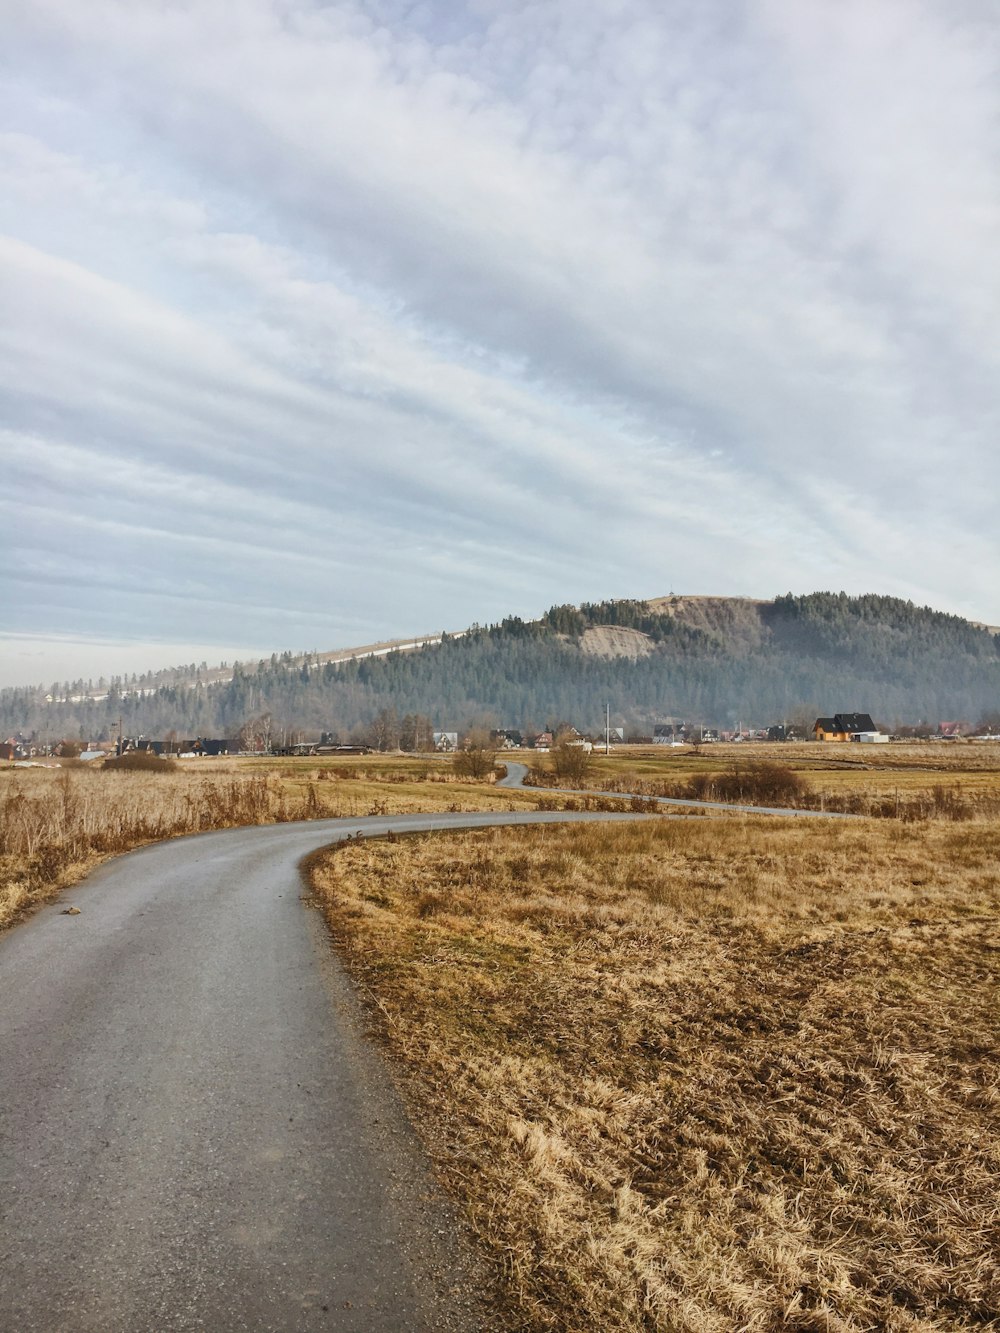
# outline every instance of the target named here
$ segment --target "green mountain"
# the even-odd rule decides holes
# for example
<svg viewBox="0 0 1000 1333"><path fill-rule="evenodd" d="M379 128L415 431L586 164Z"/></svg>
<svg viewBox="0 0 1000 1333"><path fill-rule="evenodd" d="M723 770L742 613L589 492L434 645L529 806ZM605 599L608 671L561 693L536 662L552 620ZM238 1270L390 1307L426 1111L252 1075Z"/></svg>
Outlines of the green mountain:
<svg viewBox="0 0 1000 1333"><path fill-rule="evenodd" d="M249 718L269 712L276 727L335 732L345 738L365 727L383 710L425 717L440 730L460 730L475 720L532 731L564 719L584 731L603 728L605 703L610 703L613 724L648 734L656 722L672 717L723 727L738 721L757 726L841 711L869 711L883 727L960 718L975 722L1000 710L1000 635L962 619L890 597L818 593L762 600L701 597L674 597L553 607L536 622L513 617L409 650L337 661L285 655L255 664L237 664L221 679L182 678L144 691L118 678L99 699L80 689L75 699L48 701L40 689L8 689L0 692L0 731L96 737L122 716L126 734L234 735Z"/></svg>

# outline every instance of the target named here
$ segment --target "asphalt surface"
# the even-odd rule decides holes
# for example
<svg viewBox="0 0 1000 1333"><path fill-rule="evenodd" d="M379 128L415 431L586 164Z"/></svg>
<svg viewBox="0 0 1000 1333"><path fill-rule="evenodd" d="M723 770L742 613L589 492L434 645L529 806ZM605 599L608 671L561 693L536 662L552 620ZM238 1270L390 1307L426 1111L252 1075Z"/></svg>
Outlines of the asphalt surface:
<svg viewBox="0 0 1000 1333"><path fill-rule="evenodd" d="M434 1186L380 1059L366 1039L360 1005L332 953L321 914L311 909L297 867L303 855L350 835L587 820L587 814L449 814L323 821L224 831L158 844L115 860L0 939L0 1330L4 1333L106 1333L174 1330L377 1333L414 1329L486 1330L492 1327L481 1280L454 1219Z"/></svg>

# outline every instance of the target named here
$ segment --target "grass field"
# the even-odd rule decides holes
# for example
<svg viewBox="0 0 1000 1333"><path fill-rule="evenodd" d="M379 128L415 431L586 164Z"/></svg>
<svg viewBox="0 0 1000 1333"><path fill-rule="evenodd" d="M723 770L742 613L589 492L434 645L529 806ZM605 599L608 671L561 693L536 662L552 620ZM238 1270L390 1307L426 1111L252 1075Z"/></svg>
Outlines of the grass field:
<svg viewBox="0 0 1000 1333"><path fill-rule="evenodd" d="M1000 1327L1000 1089L998 1085L998 825L864 821L849 823L740 819L497 831L347 847L318 857L311 874L337 943L364 991L440 1172L504 1277L512 1329L730 1332L737 1330L944 1330Z"/></svg>
<svg viewBox="0 0 1000 1333"><path fill-rule="evenodd" d="M770 761L788 765L798 772L817 775L822 781L833 781L836 774L844 781L894 781L909 778L916 782L932 782L968 775L1000 774L1000 744L924 743L877 745L798 743L775 744L721 743L675 749L657 746L613 748L609 757L595 750L593 757L595 771L651 777L675 774L683 777L695 772L714 771L735 762Z"/></svg>
<svg viewBox="0 0 1000 1333"><path fill-rule="evenodd" d="M507 830L357 844L315 858L311 875L340 950L364 991L439 1171L503 1276L511 1329L692 1332L1000 1329L1000 1140L997 819L987 815L1000 786L996 747L885 747L861 760L844 747L767 747L818 789L881 802L899 789L924 812L919 820L761 820L739 815L634 825ZM498 790L486 783L456 782L446 760L366 756L341 759L198 760L155 775L85 768L0 770L0 925L7 924L103 859L153 839L237 824L440 809L500 809L575 804L559 792ZM657 788L756 759L751 746L617 755L597 762L590 785Z"/></svg>
<svg viewBox="0 0 1000 1333"><path fill-rule="evenodd" d="M151 841L217 828L294 820L446 809L464 810L534 808L546 801L544 794L499 790L486 783L454 782L447 764L401 760L325 763L314 760L264 760L222 759L180 762L173 771L121 773L77 763L60 767L0 769L0 929L79 878L99 862Z"/></svg>
<svg viewBox="0 0 1000 1333"><path fill-rule="evenodd" d="M688 795L693 783L738 768L745 770L761 764L785 766L800 777L804 788L800 804L810 808L905 818L947 817L997 819L1000 815L1000 744L955 743L865 746L854 744L715 744L700 747L699 751L654 746L613 749L609 757L595 752L584 783L563 783L595 790L618 790L668 796ZM540 755L529 763L541 772L543 782L551 761Z"/></svg>

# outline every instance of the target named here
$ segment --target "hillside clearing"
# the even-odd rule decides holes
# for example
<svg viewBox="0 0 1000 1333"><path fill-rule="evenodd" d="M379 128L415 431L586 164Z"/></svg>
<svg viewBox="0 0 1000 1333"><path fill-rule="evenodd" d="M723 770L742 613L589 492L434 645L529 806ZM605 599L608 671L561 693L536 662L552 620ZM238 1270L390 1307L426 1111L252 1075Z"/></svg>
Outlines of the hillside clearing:
<svg viewBox="0 0 1000 1333"><path fill-rule="evenodd" d="M579 641L580 650L586 655L613 658L621 657L634 659L645 656L653 651L654 646L649 636L636 629L614 626L594 626L585 630L581 635Z"/></svg>

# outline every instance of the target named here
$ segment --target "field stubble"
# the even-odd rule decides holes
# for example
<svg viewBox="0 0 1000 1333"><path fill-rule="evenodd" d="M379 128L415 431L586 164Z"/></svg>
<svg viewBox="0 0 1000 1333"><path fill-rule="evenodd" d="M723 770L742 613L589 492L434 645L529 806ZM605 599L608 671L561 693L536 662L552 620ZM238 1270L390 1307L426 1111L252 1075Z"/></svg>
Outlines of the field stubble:
<svg viewBox="0 0 1000 1333"><path fill-rule="evenodd" d="M750 819L492 831L340 848L316 858L311 873L338 945L363 986L440 1171L505 1276L513 1328L731 1333L735 1330L941 1330L1000 1327L1000 1092L998 1086L997 824L777 821Z"/></svg>

